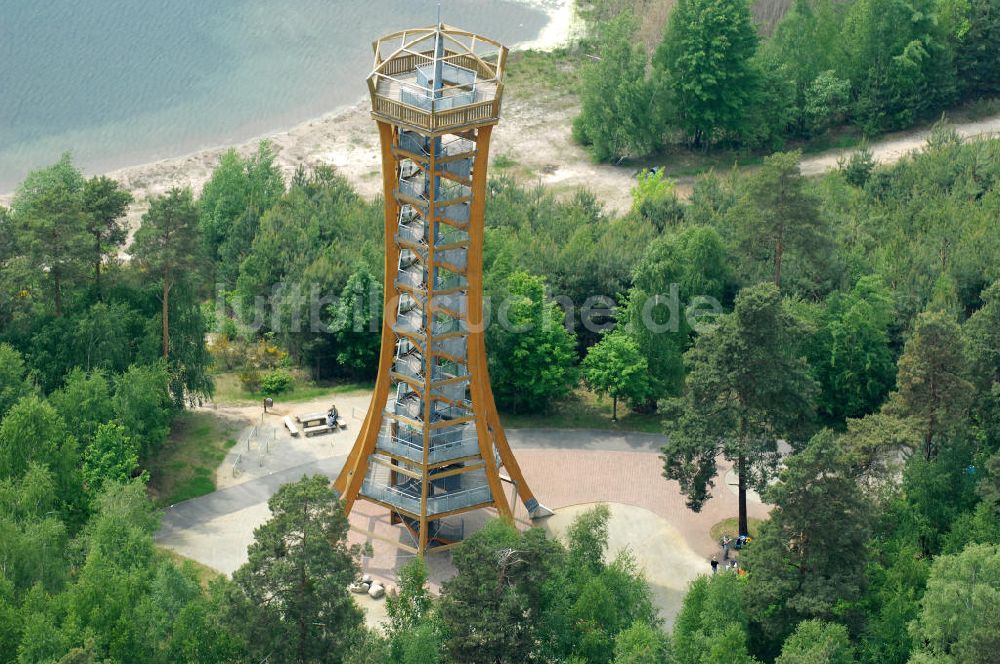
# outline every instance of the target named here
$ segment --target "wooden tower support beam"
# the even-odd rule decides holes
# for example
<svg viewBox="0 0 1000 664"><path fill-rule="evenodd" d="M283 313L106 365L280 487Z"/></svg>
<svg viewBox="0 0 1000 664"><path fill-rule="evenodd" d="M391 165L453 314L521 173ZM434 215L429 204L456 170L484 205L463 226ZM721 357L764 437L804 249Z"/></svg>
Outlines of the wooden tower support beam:
<svg viewBox="0 0 1000 664"><path fill-rule="evenodd" d="M483 299L483 242L490 140L499 117L507 49L498 42L443 25L392 34L374 42L375 62L368 84L380 137L385 213L384 311L377 379L369 409L354 445L335 484L348 515L359 498L389 509L394 523L401 523L415 541L403 548L420 553L452 548L453 536L444 534L443 519L486 507L511 520L514 515L505 494L500 468L509 476L530 517L549 514L533 496L504 435L489 382L485 342Z"/></svg>

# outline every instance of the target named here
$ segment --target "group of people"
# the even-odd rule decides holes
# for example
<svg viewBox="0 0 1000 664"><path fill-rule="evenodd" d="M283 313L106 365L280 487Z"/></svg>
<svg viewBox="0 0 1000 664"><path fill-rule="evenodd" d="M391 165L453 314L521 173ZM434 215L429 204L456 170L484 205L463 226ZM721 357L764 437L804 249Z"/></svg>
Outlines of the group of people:
<svg viewBox="0 0 1000 664"><path fill-rule="evenodd" d="M749 543L751 539L748 535L741 535L734 541L725 533L720 540L720 545L722 549L723 571L734 571L741 576L745 576L746 572L739 564L738 560L734 559L730 560L730 549L734 548L738 550L741 549ZM713 557L710 563L713 574L717 574L720 563L717 557Z"/></svg>
<svg viewBox="0 0 1000 664"><path fill-rule="evenodd" d="M745 576L746 572L745 569L740 566L738 560L735 559L727 561L723 566L723 571L733 571L741 576ZM714 556L711 561L712 573L716 574L720 565L719 560Z"/></svg>

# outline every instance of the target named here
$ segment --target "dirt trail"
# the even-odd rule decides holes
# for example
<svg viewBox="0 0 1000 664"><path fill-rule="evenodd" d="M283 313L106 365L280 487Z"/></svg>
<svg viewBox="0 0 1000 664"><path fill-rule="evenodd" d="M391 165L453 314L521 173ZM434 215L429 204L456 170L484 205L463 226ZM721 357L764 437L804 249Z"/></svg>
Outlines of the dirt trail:
<svg viewBox="0 0 1000 664"><path fill-rule="evenodd" d="M891 134L869 145L876 162L884 164L894 163L906 155L922 148L930 135L931 129L926 128ZM802 174L811 176L821 174L837 167L838 160L850 154L855 149L829 151L805 158L801 163ZM990 118L951 125L964 140L975 138L1000 134L1000 115Z"/></svg>
<svg viewBox="0 0 1000 664"><path fill-rule="evenodd" d="M534 93L508 88L502 119L495 132L491 152L494 157L501 155L516 162L510 171L530 183L534 181L561 194L584 188L593 192L609 212L621 213L629 209L637 167L593 163L586 151L572 140L571 122L579 110L579 99L569 91ZM289 178L298 166L331 165L349 179L362 195L373 197L382 190L377 135L365 100L349 108L264 137L274 146L277 164ZM228 146L208 149L181 157L121 169L108 173L133 192L137 200L129 212L130 228L136 228L151 196L161 195L173 187L191 186L197 195ZM927 127L884 137L870 145L877 162L892 163L923 145L931 131ZM833 150L804 158L801 172L815 176L837 167L837 161L853 150ZM966 139L1000 133L1000 115L985 119L951 125ZM678 191L683 199L690 195L694 177L678 177ZM260 138L233 147L243 155L253 152ZM0 195L0 205L10 205L10 195Z"/></svg>

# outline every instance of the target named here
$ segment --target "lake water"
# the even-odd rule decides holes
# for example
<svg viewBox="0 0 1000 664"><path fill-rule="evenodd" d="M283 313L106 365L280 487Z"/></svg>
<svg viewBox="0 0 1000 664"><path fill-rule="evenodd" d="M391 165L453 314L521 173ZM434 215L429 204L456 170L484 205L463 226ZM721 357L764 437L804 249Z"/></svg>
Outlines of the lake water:
<svg viewBox="0 0 1000 664"><path fill-rule="evenodd" d="M400 29L434 24L438 3L427 0L107 0L0 0L0 192L11 191L29 170L54 162L63 151L72 151L76 163L91 173L183 154L208 146L239 142L313 118L359 100L366 92L364 80L372 64L371 42L379 36ZM441 20L512 44L534 38L546 24L546 14L529 1L443 0Z"/></svg>

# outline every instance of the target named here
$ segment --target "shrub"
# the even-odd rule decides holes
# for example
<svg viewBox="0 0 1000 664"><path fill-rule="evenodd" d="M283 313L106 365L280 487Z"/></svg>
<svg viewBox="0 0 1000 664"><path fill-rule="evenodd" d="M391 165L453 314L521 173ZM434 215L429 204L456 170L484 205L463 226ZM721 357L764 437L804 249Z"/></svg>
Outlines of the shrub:
<svg viewBox="0 0 1000 664"><path fill-rule="evenodd" d="M842 159L838 161L838 166L840 171L844 176L848 183L856 187L863 188L869 179L875 167L875 162L873 154L870 148L865 143L860 148L849 156L846 160Z"/></svg>
<svg viewBox="0 0 1000 664"><path fill-rule="evenodd" d="M293 386L294 380L293 376L287 371L280 369L275 369L264 374L260 381L260 389L264 394L273 395L280 394L290 390Z"/></svg>
<svg viewBox="0 0 1000 664"><path fill-rule="evenodd" d="M256 392L260 390L261 386L261 375L259 371L256 367L248 367L240 372L239 376L240 384L245 391L252 392Z"/></svg>

